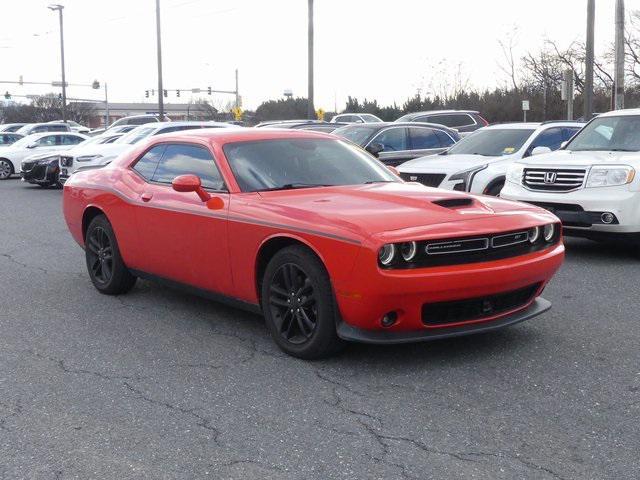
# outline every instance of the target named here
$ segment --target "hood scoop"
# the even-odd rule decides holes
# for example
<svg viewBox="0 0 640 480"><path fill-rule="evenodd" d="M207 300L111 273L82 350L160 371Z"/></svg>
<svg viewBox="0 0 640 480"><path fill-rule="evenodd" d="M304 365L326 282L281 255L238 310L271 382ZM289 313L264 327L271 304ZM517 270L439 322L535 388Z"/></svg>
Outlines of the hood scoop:
<svg viewBox="0 0 640 480"><path fill-rule="evenodd" d="M473 205L473 198L467 198L461 197L463 198L452 198L437 200L433 201L432 203L441 207L453 209L457 208L466 207Z"/></svg>

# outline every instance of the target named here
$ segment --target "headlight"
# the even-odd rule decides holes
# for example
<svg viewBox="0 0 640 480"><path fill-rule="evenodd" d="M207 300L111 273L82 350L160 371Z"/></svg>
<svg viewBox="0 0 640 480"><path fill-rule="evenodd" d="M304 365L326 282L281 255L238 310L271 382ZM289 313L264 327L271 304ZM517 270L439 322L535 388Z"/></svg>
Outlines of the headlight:
<svg viewBox="0 0 640 480"><path fill-rule="evenodd" d="M519 184L522 182L524 171L524 165L515 163L509 167L507 172L506 179L509 182Z"/></svg>
<svg viewBox="0 0 640 480"><path fill-rule="evenodd" d="M396 253L396 248L394 244L386 244L380 249L378 254L379 260L382 265L386 266L390 265L393 261Z"/></svg>
<svg viewBox="0 0 640 480"><path fill-rule="evenodd" d="M95 154L97 155L90 155L80 156L76 158L77 163L78 162L87 162L97 160L103 157L103 155L99 154Z"/></svg>
<svg viewBox="0 0 640 480"><path fill-rule="evenodd" d="M408 262L414 259L416 255L417 251L417 243L414 241L410 242L405 242L400 245L400 251L402 256L404 260Z"/></svg>
<svg viewBox="0 0 640 480"><path fill-rule="evenodd" d="M554 237L555 233L555 225L553 224L548 224L543 227L543 236L545 241L548 242L552 241Z"/></svg>
<svg viewBox="0 0 640 480"><path fill-rule="evenodd" d="M591 168L587 179L586 188L610 186L617 186L630 183L635 178L635 170L629 166L614 166L610 167L606 166L597 166Z"/></svg>
<svg viewBox="0 0 640 480"><path fill-rule="evenodd" d="M473 178L479 171L486 169L488 165L485 164L481 166L458 172L450 177L450 181L462 180L462 182L454 186L454 190L465 191L470 191Z"/></svg>
<svg viewBox="0 0 640 480"><path fill-rule="evenodd" d="M529 235L528 233L530 243L534 243L539 239L540 233L540 227L534 227L529 230Z"/></svg>

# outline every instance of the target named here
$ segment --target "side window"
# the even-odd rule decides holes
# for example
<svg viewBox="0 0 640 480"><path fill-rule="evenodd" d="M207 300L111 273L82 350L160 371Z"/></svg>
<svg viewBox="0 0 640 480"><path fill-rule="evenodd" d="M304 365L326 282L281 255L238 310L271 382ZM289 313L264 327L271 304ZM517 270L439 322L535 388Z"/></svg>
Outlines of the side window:
<svg viewBox="0 0 640 480"><path fill-rule="evenodd" d="M46 129L42 131L46 131L53 132L65 131L68 129L64 126L60 125L50 125L44 128Z"/></svg>
<svg viewBox="0 0 640 480"><path fill-rule="evenodd" d="M30 133L40 133L48 131L48 130L47 126L37 126L32 129Z"/></svg>
<svg viewBox="0 0 640 480"><path fill-rule="evenodd" d="M133 169L146 179L150 181L153 177L157 166L165 149L165 145L157 145L149 150L137 161L133 167Z"/></svg>
<svg viewBox="0 0 640 480"><path fill-rule="evenodd" d="M564 127L566 128L562 128L562 141L564 142L569 140L581 129L574 127Z"/></svg>
<svg viewBox="0 0 640 480"><path fill-rule="evenodd" d="M76 145L84 141L84 139L80 137L73 135L60 135L61 139L60 144L63 145Z"/></svg>
<svg viewBox="0 0 640 480"><path fill-rule="evenodd" d="M411 141L411 149L426 149L437 148L441 147L440 141L434 130L430 128L425 128L409 127L409 133Z"/></svg>
<svg viewBox="0 0 640 480"><path fill-rule="evenodd" d="M441 130L440 130L435 129L434 132L439 139L440 141L440 145L443 147L448 147L454 144L455 140L452 139L450 135L445 132Z"/></svg>
<svg viewBox="0 0 640 480"><path fill-rule="evenodd" d="M140 125L150 123L155 121L155 119L151 117L143 117L141 118L137 118L129 119L126 124L135 125Z"/></svg>
<svg viewBox="0 0 640 480"><path fill-rule="evenodd" d="M35 142L38 146L53 146L57 144L56 139L57 135L49 135L42 137Z"/></svg>
<svg viewBox="0 0 640 480"><path fill-rule="evenodd" d="M550 148L551 150L555 150L559 148L563 140L562 132L563 128L559 127L555 127L553 128L549 128L540 133L533 141L529 147L529 151L531 151L535 148L539 146L544 146Z"/></svg>
<svg viewBox="0 0 640 480"><path fill-rule="evenodd" d="M439 124L454 128L459 127L474 125L475 121L467 114L444 114L442 115L430 116L428 121L430 122Z"/></svg>
<svg viewBox="0 0 640 480"><path fill-rule="evenodd" d="M379 134L373 139L371 143L379 143L383 145L384 149L383 151L400 151L408 149L407 142L407 129L403 127L401 128L391 128L384 131Z"/></svg>
<svg viewBox="0 0 640 480"><path fill-rule="evenodd" d="M201 179L203 187L216 190L220 190L224 187L224 183L211 154L208 149L196 145L176 144L169 144L166 148L165 152L153 176L152 180L157 182L170 184L176 176L187 174L192 174L196 175Z"/></svg>

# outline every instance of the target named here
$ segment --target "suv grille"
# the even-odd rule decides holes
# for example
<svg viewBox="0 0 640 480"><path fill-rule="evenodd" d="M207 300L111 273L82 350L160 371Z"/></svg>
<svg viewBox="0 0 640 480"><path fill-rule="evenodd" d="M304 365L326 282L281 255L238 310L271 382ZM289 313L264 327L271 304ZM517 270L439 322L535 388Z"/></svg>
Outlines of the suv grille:
<svg viewBox="0 0 640 480"><path fill-rule="evenodd" d="M442 182L446 176L446 174L441 174L429 173L425 174L411 173L400 173L401 178L406 181L413 181L418 182L426 186L431 187L438 187Z"/></svg>
<svg viewBox="0 0 640 480"><path fill-rule="evenodd" d="M38 162L23 162L21 166L22 171L24 172L28 172L32 170L36 164Z"/></svg>
<svg viewBox="0 0 640 480"><path fill-rule="evenodd" d="M61 156L60 159L60 165L63 167L69 167L73 165L73 157L71 156Z"/></svg>
<svg viewBox="0 0 640 480"><path fill-rule="evenodd" d="M583 185L586 174L586 169L549 169L528 168L524 169L523 185L531 190L561 192L566 192L578 189Z"/></svg>
<svg viewBox="0 0 640 480"><path fill-rule="evenodd" d="M481 320L503 314L524 307L529 303L540 288L540 284L535 284L517 290L481 297L448 302L430 303L422 305L422 323L428 326L445 326L449 324L468 321Z"/></svg>

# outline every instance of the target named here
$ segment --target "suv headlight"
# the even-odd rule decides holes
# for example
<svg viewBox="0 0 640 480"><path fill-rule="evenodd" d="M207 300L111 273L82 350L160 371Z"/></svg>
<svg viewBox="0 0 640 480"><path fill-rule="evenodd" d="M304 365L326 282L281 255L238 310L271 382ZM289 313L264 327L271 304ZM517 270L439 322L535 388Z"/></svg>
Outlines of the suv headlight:
<svg viewBox="0 0 640 480"><path fill-rule="evenodd" d="M590 170L586 184L586 188L610 186L617 186L630 183L635 178L635 169L629 166L595 166Z"/></svg>
<svg viewBox="0 0 640 480"><path fill-rule="evenodd" d="M507 181L512 183L521 184L524 172L524 165L515 163L510 165L507 171L506 178Z"/></svg>
<svg viewBox="0 0 640 480"><path fill-rule="evenodd" d="M470 191L473 178L479 171L486 169L488 165L481 165L481 166L458 172L450 177L450 181L462 180L462 182L455 185L453 190L464 191Z"/></svg>
<svg viewBox="0 0 640 480"><path fill-rule="evenodd" d="M90 155L80 156L76 158L77 163L78 162L85 162L94 161L99 159L103 157L103 155L99 154L95 154L97 155Z"/></svg>

